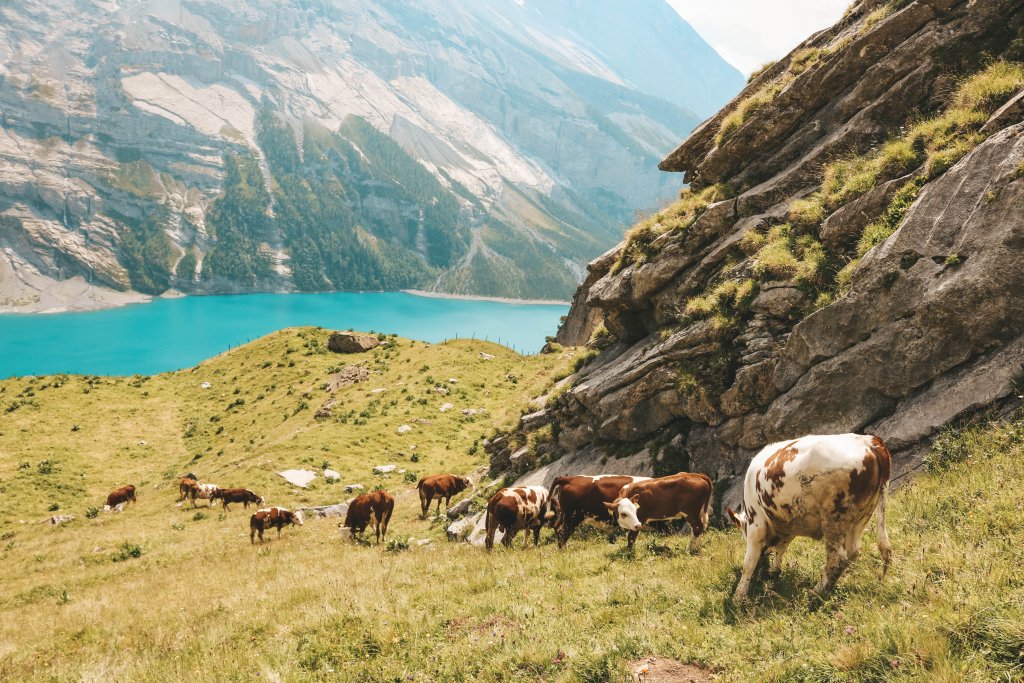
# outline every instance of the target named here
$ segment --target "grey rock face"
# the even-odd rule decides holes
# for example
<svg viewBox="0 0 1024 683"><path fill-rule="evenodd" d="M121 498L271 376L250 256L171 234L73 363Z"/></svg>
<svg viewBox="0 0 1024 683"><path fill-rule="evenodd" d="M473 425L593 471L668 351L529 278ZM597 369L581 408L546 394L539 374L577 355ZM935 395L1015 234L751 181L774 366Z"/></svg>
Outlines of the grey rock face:
<svg viewBox="0 0 1024 683"><path fill-rule="evenodd" d="M930 88L945 55L986 39L1005 46L1024 23L1024 1L994 0L988 3L913 2L867 31L861 27L870 5L862 3L837 25L809 39L800 49L842 45L827 64L799 73L772 103L753 114L721 145L715 138L728 108L701 126L663 163L663 169L684 170L697 187L723 181L743 190L736 198L710 206L689 228L660 235L645 262L616 270L593 267L604 275L586 282L573 303L603 313L606 326L617 338L574 378L573 386L548 411L564 462L608 460L601 471L619 471L617 456L646 459L638 470L649 475L668 457L718 480L737 481L753 454L769 442L810 433L858 431L881 435L895 455L897 474L917 466L937 430L991 405L1015 400L1024 350L1024 271L1019 262L1024 240L1024 131L1018 94L991 116L984 130L989 137L941 175L926 179L895 232L866 253L855 269L847 292L826 305L811 300L801 285L763 281L732 329L686 317L686 302L726 278L747 277L750 270L735 247L746 232L784 223L791 203L819 189L822 164L841 150L863 152L895 133L920 110L935 106ZM880 184L826 217L815 233L826 248L849 254L866 225L878 219L914 174ZM784 59L737 98L748 96L789 67ZM519 440L530 428L524 425L507 439ZM683 443L680 455L664 444Z"/></svg>

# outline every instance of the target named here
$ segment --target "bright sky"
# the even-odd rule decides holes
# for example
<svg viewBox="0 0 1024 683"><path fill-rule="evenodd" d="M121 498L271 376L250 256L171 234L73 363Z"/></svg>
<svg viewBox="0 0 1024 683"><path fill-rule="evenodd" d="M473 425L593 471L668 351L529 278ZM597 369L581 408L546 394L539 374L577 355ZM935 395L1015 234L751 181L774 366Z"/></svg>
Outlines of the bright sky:
<svg viewBox="0 0 1024 683"><path fill-rule="evenodd" d="M832 25L843 15L852 0L667 0L681 16L726 60L747 75L764 63L784 56L812 33Z"/></svg>

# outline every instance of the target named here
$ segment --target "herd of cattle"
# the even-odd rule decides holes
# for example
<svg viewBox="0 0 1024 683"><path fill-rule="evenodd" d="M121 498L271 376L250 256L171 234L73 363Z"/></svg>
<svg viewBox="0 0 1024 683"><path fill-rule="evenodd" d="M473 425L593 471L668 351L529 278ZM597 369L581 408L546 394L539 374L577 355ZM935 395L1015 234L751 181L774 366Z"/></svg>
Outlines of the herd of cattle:
<svg viewBox="0 0 1024 683"><path fill-rule="evenodd" d="M767 446L752 459L745 476L742 502L737 512L727 508L727 516L744 534L746 551L734 598L744 602L757 564L764 555L773 554L768 573L779 573L783 554L794 538L802 536L825 541L826 559L823 576L814 590L820 595L828 592L860 551L861 536L873 513L877 511L878 543L885 575L892 554L884 522L891 466L891 455L882 440L873 436L848 434L804 437ZM684 519L691 529L690 551L698 551L700 538L707 529L714 484L705 474L681 473L659 478L619 475L580 475L555 478L550 490L543 486L503 487L488 500L485 516L485 547L492 550L496 532L503 532L501 542L508 547L519 532L525 532L523 548L528 546L531 533L536 546L543 526L553 527L559 548L564 548L574 530L588 517L610 521L627 531L630 551L642 527L649 522ZM343 539L354 542L372 523L377 543L385 539L395 500L385 491L374 491L354 498L340 527ZM263 505L264 498L247 489L201 484L192 473L181 478L179 491L183 500L221 501L226 511L230 503ZM452 497L472 486L467 478L446 474L422 478L417 485L424 518L433 500L449 505ZM264 530L303 524L302 512L279 507L259 508L250 518L250 542L263 541ZM120 509L135 499L135 486L126 485L108 494L107 507Z"/></svg>

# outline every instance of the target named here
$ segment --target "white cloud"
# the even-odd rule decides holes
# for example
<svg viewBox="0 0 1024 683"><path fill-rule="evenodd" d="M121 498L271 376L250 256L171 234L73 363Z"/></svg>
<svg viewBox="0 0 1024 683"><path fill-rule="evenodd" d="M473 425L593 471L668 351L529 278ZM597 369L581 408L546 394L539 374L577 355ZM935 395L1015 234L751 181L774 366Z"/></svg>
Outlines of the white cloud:
<svg viewBox="0 0 1024 683"><path fill-rule="evenodd" d="M667 0L680 15L724 58L747 75L764 63L782 57L810 35L835 23L850 4L852 0Z"/></svg>

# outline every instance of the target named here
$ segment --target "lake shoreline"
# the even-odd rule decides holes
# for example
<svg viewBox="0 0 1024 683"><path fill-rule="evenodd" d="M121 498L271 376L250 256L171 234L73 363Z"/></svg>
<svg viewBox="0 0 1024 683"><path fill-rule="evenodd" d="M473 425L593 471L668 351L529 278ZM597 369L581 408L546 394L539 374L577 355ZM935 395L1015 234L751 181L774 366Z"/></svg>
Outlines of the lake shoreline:
<svg viewBox="0 0 1024 683"><path fill-rule="evenodd" d="M422 290L404 289L400 292L416 296L429 298L453 300L480 301L507 304L532 305L547 305L570 306L572 302L560 300L536 299L520 299L474 295L464 294L456 294L440 292L433 292Z"/></svg>

